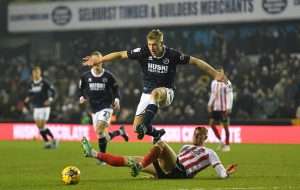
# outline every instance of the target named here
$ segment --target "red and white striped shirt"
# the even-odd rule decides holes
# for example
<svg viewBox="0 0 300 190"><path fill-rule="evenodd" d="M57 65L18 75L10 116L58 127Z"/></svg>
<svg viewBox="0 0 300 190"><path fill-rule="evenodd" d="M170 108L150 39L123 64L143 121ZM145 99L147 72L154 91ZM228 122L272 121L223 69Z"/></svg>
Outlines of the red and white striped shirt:
<svg viewBox="0 0 300 190"><path fill-rule="evenodd" d="M232 109L233 99L233 93L232 86L230 81L224 82L213 80L211 84L211 93L210 98L208 104L208 106L212 106L212 110L215 111L223 111L230 110Z"/></svg>
<svg viewBox="0 0 300 190"><path fill-rule="evenodd" d="M212 149L204 147L205 146L188 145L184 145L181 149L178 155L178 159L180 164L185 168L187 175L193 176L195 175L202 170L211 165L216 165L214 164L222 163L216 153Z"/></svg>

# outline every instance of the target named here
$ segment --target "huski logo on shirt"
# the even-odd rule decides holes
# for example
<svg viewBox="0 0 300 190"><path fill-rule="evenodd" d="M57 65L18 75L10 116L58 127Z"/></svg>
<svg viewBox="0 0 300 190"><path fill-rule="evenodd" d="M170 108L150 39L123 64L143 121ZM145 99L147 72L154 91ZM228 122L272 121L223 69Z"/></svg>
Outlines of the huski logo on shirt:
<svg viewBox="0 0 300 190"><path fill-rule="evenodd" d="M42 89L42 85L38 85L40 86L32 86L31 92L40 92Z"/></svg>
<svg viewBox="0 0 300 190"><path fill-rule="evenodd" d="M106 89L105 88L105 83L89 83L89 87L91 91L98 91Z"/></svg>
<svg viewBox="0 0 300 190"><path fill-rule="evenodd" d="M168 66L166 65L159 65L151 63L148 63L148 70L149 72L160 73L168 73Z"/></svg>

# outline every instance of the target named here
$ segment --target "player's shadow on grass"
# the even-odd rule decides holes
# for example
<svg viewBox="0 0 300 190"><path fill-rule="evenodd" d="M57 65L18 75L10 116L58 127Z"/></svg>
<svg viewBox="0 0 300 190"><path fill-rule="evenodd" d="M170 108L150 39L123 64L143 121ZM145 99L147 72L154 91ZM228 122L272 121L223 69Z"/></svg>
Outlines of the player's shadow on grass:
<svg viewBox="0 0 300 190"><path fill-rule="evenodd" d="M139 177L137 178L129 177L127 178L120 178L119 177L118 182L125 183L128 181L143 181L148 180L146 181L153 180L158 180L154 178L143 178ZM112 183L116 182L116 179L89 179L87 180L83 180L86 182L97 183L101 182L102 183L110 183L114 182ZM83 181L82 179L81 183Z"/></svg>
<svg viewBox="0 0 300 190"><path fill-rule="evenodd" d="M128 177L130 178L124 178L118 179L118 182L125 183L129 181L132 183L134 181L138 182L141 181L180 181L189 181L206 180L213 181L217 181L221 180L215 177L201 177L189 179L159 179L151 177L144 176L146 177L140 177L134 178ZM105 183L114 183L117 181L114 179L87 179L89 180L84 180L84 182L95 183L100 183L98 182ZM241 178L239 177L233 177L236 178ZM82 180L81 182L83 182Z"/></svg>

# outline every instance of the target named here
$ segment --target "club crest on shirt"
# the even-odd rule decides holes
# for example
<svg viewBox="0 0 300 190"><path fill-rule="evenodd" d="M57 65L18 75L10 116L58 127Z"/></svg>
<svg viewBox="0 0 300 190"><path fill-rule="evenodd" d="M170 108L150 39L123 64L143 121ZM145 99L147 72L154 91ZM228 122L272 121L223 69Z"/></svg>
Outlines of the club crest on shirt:
<svg viewBox="0 0 300 190"><path fill-rule="evenodd" d="M199 149L193 150L193 154L194 153L197 155L201 154L201 153L205 152L205 149L201 148Z"/></svg>
<svg viewBox="0 0 300 190"><path fill-rule="evenodd" d="M163 60L163 64L169 64L169 62L170 62L168 58L164 58Z"/></svg>
<svg viewBox="0 0 300 190"><path fill-rule="evenodd" d="M180 57L180 60L183 61L184 60L184 56L183 53Z"/></svg>
<svg viewBox="0 0 300 190"><path fill-rule="evenodd" d="M92 82L92 79L90 78L88 78L88 82Z"/></svg>
<svg viewBox="0 0 300 190"><path fill-rule="evenodd" d="M104 83L107 83L108 81L108 79L106 77L102 79L103 84Z"/></svg>

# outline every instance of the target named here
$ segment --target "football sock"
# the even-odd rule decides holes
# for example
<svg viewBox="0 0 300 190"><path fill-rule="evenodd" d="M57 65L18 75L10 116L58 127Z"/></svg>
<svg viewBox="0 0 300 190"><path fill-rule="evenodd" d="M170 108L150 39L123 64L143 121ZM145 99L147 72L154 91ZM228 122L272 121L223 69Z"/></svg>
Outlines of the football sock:
<svg viewBox="0 0 300 190"><path fill-rule="evenodd" d="M149 165L154 161L157 160L161 152L161 150L158 146L154 146L150 151L150 152L145 155L141 162L140 162L143 168L147 167Z"/></svg>
<svg viewBox="0 0 300 190"><path fill-rule="evenodd" d="M109 132L110 139L112 139L117 136L121 135L121 134L120 130L116 130L116 131Z"/></svg>
<svg viewBox="0 0 300 190"><path fill-rule="evenodd" d="M225 138L226 136L225 140L225 144L228 145L229 145L229 139L230 135L228 126L224 126L225 132Z"/></svg>
<svg viewBox="0 0 300 190"><path fill-rule="evenodd" d="M121 129L122 125L118 131L120 132L120 135L124 135L125 134L124 131L121 130Z"/></svg>
<svg viewBox="0 0 300 190"><path fill-rule="evenodd" d="M146 111L145 111L143 124L146 126L147 130L146 134L153 136L156 136L157 134L157 130L154 128L153 128L151 124L154 117L158 110L158 106L154 104L150 104L146 107Z"/></svg>
<svg viewBox="0 0 300 190"><path fill-rule="evenodd" d="M221 140L221 137L218 131L218 130L215 125L212 125L211 127L216 137L220 140Z"/></svg>
<svg viewBox="0 0 300 190"><path fill-rule="evenodd" d="M47 135L51 137L51 139L54 139L54 137L50 130L47 128L45 128L45 131Z"/></svg>
<svg viewBox="0 0 300 190"><path fill-rule="evenodd" d="M99 152L97 155L97 159L99 159L101 161L105 162L110 165L112 166L121 167L119 166L124 166L126 165L125 160L123 156L111 155L113 154Z"/></svg>
<svg viewBox="0 0 300 190"><path fill-rule="evenodd" d="M48 141L47 133L44 127L43 129L39 129L40 134L45 142L49 142Z"/></svg>
<svg viewBox="0 0 300 190"><path fill-rule="evenodd" d="M150 126L147 126L147 130L146 134L151 136L154 137L158 135L159 131L160 130L155 129L152 125L148 125Z"/></svg>
<svg viewBox="0 0 300 190"><path fill-rule="evenodd" d="M146 107L144 116L144 120L143 122L146 126L151 125L151 123L154 117L158 110L158 106L154 104L150 104Z"/></svg>
<svg viewBox="0 0 300 190"><path fill-rule="evenodd" d="M98 145L100 152L105 153L106 152L107 144L107 139L104 137L100 137L98 140Z"/></svg>

